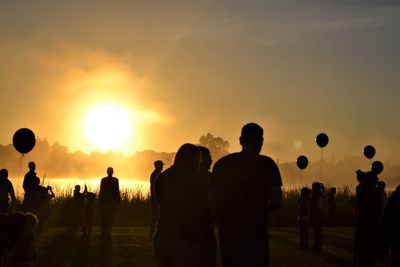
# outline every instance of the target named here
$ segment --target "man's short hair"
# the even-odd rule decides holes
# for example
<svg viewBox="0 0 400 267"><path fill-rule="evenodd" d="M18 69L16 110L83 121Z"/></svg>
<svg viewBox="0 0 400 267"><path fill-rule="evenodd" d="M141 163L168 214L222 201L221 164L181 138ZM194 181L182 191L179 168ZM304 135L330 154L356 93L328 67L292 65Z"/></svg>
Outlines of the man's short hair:
<svg viewBox="0 0 400 267"><path fill-rule="evenodd" d="M240 137L242 145L243 144L252 144L262 142L263 138L263 128L257 124L255 123L248 123L242 127L241 133L241 137Z"/></svg>
<svg viewBox="0 0 400 267"><path fill-rule="evenodd" d="M164 164L161 160L158 160L154 161L154 167L163 166Z"/></svg>

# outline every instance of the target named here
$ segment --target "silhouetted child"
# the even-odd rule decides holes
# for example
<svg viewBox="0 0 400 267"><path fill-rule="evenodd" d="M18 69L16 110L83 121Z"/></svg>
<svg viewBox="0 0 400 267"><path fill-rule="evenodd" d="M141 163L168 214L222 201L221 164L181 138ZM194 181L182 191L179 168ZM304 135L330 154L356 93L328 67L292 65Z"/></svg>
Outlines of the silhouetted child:
<svg viewBox="0 0 400 267"><path fill-rule="evenodd" d="M49 220L51 212L51 201L55 196L54 192L52 191L52 187L50 186L45 187L40 185L36 185L34 189L34 199L33 197L34 203L34 211L33 213L37 216L38 220L38 224L36 228L36 236L38 239L41 235L46 229L48 220Z"/></svg>
<svg viewBox="0 0 400 267"><path fill-rule="evenodd" d="M85 235L91 236L92 229L92 225L95 207L96 196L95 193L89 192L87 192L87 189L85 185L85 189L86 193L85 194L86 202L84 211L83 222L82 232L84 236Z"/></svg>
<svg viewBox="0 0 400 267"><path fill-rule="evenodd" d="M72 222L72 226L75 231L76 227L78 227L82 225L83 219L83 214L85 203L85 190L84 193L80 192L81 188L80 185L75 185L75 187L73 193L73 211Z"/></svg>
<svg viewBox="0 0 400 267"><path fill-rule="evenodd" d="M306 249L310 248L309 247L309 235L310 213L310 197L311 191L308 187L303 187L301 190L301 195L299 200L298 201L297 208L298 214L297 219L299 227L300 240L300 244L301 248Z"/></svg>
<svg viewBox="0 0 400 267"><path fill-rule="evenodd" d="M314 244L313 248L317 251L322 251L323 235L322 231L323 219L323 215L324 199L322 189L323 189L322 184L318 182L314 182L312 185L312 191L310 203L310 215L311 223L313 228L314 236Z"/></svg>

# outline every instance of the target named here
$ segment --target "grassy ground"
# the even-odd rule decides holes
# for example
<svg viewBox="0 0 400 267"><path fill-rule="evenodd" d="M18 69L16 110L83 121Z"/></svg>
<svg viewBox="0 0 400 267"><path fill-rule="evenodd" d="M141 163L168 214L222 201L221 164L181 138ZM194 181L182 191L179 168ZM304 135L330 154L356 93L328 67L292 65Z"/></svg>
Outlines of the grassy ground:
<svg viewBox="0 0 400 267"><path fill-rule="evenodd" d="M113 232L112 243L108 246L101 246L99 236L99 229L96 228L90 240L82 238L80 233L72 233L67 231L63 228L51 228L41 239L37 247L37 258L36 267L88 267L92 266L117 267L128 267L139 266L137 267L157 266L152 250L152 246L148 239L148 228L144 227L116 227ZM324 228L325 241L323 252L317 253L310 251L305 251L298 249L298 233L296 228L274 228L270 230L271 264L272 267L294 266L298 267L302 266L315 267L344 267L352 265L352 235L353 229L350 227Z"/></svg>

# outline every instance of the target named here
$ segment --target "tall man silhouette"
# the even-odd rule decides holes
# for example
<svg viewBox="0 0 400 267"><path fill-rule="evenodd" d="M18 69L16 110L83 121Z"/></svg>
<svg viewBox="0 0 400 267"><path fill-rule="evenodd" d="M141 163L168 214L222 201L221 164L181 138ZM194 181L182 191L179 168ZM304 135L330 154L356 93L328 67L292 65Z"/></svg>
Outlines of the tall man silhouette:
<svg viewBox="0 0 400 267"><path fill-rule="evenodd" d="M109 167L107 170L107 177L102 178L100 188L99 197L99 201L101 217L101 234L102 238L110 238L111 235L112 225L114 219L115 213L117 209L120 204L120 199L119 182L117 178L112 176L113 174L113 167Z"/></svg>
<svg viewBox="0 0 400 267"><path fill-rule="evenodd" d="M282 203L281 178L278 167L272 159L260 154L263 143L263 129L255 123L249 123L242 128L240 140L242 151L237 153L230 154L217 161L213 169L211 185L214 193L214 203L219 232L220 245L222 262L224 267L258 266L266 267L269 263L269 241L267 225L268 212L279 209Z"/></svg>

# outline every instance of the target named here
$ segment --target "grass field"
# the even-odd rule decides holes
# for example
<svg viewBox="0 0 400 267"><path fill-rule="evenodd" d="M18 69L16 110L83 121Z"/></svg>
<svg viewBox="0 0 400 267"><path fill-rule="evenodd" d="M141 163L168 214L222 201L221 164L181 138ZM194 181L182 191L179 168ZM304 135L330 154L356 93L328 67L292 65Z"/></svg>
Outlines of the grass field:
<svg viewBox="0 0 400 267"><path fill-rule="evenodd" d="M148 228L144 227L114 227L111 245L105 246L100 244L99 229L95 228L91 239L82 238L80 232L72 233L63 228L50 228L42 237L37 246L37 254L36 267L89 267L93 266L110 267L130 267L134 266L143 267L157 266L152 250L152 246L148 238ZM336 227L334 228L324 228L325 240L323 252L317 253L310 251L303 251L298 248L298 235L297 228L274 228L270 229L270 243L271 253L270 266L277 267L295 266L322 267L320 266L333 267L344 267L352 265L352 235L353 229L350 227Z"/></svg>

